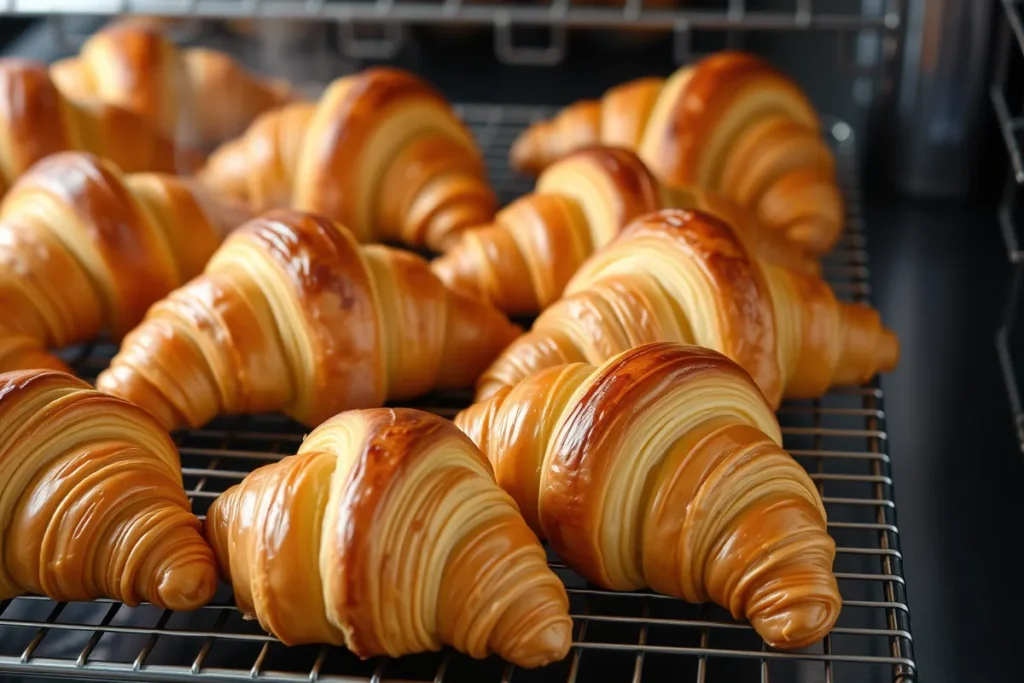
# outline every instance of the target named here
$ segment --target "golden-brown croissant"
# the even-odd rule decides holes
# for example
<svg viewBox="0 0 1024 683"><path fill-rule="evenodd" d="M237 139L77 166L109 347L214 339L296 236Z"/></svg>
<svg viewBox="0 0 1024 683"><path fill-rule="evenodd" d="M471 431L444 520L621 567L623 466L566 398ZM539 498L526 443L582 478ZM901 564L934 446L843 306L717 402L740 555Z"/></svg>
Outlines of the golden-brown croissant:
<svg viewBox="0 0 1024 683"><path fill-rule="evenodd" d="M471 135L439 93L416 76L393 68L374 68L333 81L316 104L298 103L261 115L241 138L225 144L212 155L199 177L211 188L246 201L255 210L290 207L318 213L346 224L361 242L398 241L411 246L443 250L460 230L492 220L497 201L486 180L486 169Z"/></svg>
<svg viewBox="0 0 1024 683"><path fill-rule="evenodd" d="M499 212L493 224L466 231L455 245L431 264L434 271L448 285L485 300L510 314L535 314L558 299L573 273L593 252L608 243L633 219L663 207L702 209L729 222L756 253L770 261L818 275L821 266L804 249L766 229L743 207L714 193L696 189L669 188L660 185L633 151L612 147L593 147L572 153L546 168L538 178L537 189Z"/></svg>
<svg viewBox="0 0 1024 683"><path fill-rule="evenodd" d="M636 219L620 236L585 262L564 290L566 295L539 315L532 330L512 343L480 378L477 396L479 400L548 366L581 361L597 364L620 352L647 342L668 341L695 344L719 351L748 371L774 407L784 397L818 397L832 386L861 384L878 372L890 371L897 363L900 348L895 334L882 326L877 312L865 305L838 301L832 289L820 278L764 262L751 255L725 222L697 211L665 210Z"/></svg>
<svg viewBox="0 0 1024 683"><path fill-rule="evenodd" d="M205 530L242 611L259 619L261 626L289 645L309 642L343 644L362 658L380 655L394 656L441 649L443 642L479 659L493 652L516 664L532 668L563 658L570 647L572 626L565 589L546 563L544 550L527 526L510 497L495 484L491 468L477 447L447 420L418 410L381 408L343 413L316 428L305 440L296 455L261 468L217 499L208 512Z"/></svg>
<svg viewBox="0 0 1024 683"><path fill-rule="evenodd" d="M580 363L552 367L460 413L454 421L478 444L492 462L499 485L510 493L534 528L543 533L559 556L591 582L619 591L646 587L693 602L713 601L729 609L735 618L748 618L767 643L775 647L801 648L819 640L834 626L842 604L832 567L836 545L827 532L825 512L811 478L781 447L780 429L768 404L748 374L716 351L658 342L626 351L597 368Z"/></svg>
<svg viewBox="0 0 1024 683"><path fill-rule="evenodd" d="M0 194L37 161L53 153L70 150L87 151L109 159L128 172L152 171L161 172L191 172L202 162L201 154L185 148L175 148L170 139L160 134L136 114L116 106L94 102L77 102L65 99L56 88L44 64L17 58L1 58L0 63Z"/></svg>
<svg viewBox="0 0 1024 683"><path fill-rule="evenodd" d="M191 513L182 482L178 454L168 434L144 411L122 400L94 391L88 384L65 373L46 369L0 373L0 601L25 593L44 594L56 600L83 601L105 596L133 605L146 601L175 610L196 609L211 599L218 583L214 553L201 535L201 521Z"/></svg>
<svg viewBox="0 0 1024 683"><path fill-rule="evenodd" d="M18 338L8 344L7 365L0 365L0 371L29 367L63 367L41 359L42 350L92 339L105 330L117 339L141 321L148 307L200 271L225 234L249 216L244 210L209 198L194 183L173 176L156 174L122 174L114 164L88 154L67 152L49 156L32 167L10 190L0 206L0 337Z"/></svg>
<svg viewBox="0 0 1024 683"><path fill-rule="evenodd" d="M160 27L150 21L131 20L116 22L100 30L87 40L78 56L58 61L51 66L51 74L58 87L66 96L76 100L98 100L135 112L165 136L190 144L211 145L238 135L261 113L297 98L286 82L253 76L227 54L204 48L178 49L164 34Z"/></svg>
<svg viewBox="0 0 1024 683"><path fill-rule="evenodd" d="M345 227L326 218L295 211L279 210L267 213L236 230L212 258L203 274L152 307L143 323L126 337L120 352L98 379L97 387L147 408L170 430L185 424L198 427L217 415L282 411L312 427L344 409L382 406L387 399L407 399L437 388L470 386L488 364L521 330L491 306L447 289L430 271L426 261L411 253L377 245L361 247Z"/></svg>
<svg viewBox="0 0 1024 683"><path fill-rule="evenodd" d="M511 151L511 164L521 171L537 172L575 149L600 142L635 149L661 181L674 187L698 187L713 190L755 211L759 219L771 229L819 254L831 249L843 228L843 202L835 180L835 161L821 137L820 122L811 103L795 83L753 55L725 50L679 70L667 79L644 78L612 88L599 100L586 100L567 107L553 119L533 125L516 140Z"/></svg>

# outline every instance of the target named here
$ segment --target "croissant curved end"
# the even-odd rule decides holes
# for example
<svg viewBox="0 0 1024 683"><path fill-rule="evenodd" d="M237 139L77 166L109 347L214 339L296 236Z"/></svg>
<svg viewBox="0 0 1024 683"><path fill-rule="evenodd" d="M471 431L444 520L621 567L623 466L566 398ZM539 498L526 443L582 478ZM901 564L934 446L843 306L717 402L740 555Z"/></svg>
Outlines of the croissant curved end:
<svg viewBox="0 0 1024 683"><path fill-rule="evenodd" d="M170 610L180 611L193 610L198 606L207 604L214 597L218 584L217 568L206 556L191 556L175 562L165 570L157 585L157 596L160 603Z"/></svg>
<svg viewBox="0 0 1024 683"><path fill-rule="evenodd" d="M534 138L528 129L519 134L512 143L509 154L510 164L516 171L523 173L528 173L536 175L541 169L538 164L532 162L535 155L534 150L536 144Z"/></svg>
<svg viewBox="0 0 1024 683"><path fill-rule="evenodd" d="M561 619L545 625L541 630L532 634L529 638L525 638L512 649L502 650L499 654L508 661L515 662L522 668L534 668L544 666L564 659L572 646L572 619Z"/></svg>
<svg viewBox="0 0 1024 683"><path fill-rule="evenodd" d="M884 373L891 372L898 365L901 354L901 349L899 339L895 332L888 328L882 328L876 352L878 364L878 373Z"/></svg>
<svg viewBox="0 0 1024 683"><path fill-rule="evenodd" d="M775 648L791 650L807 647L821 640L831 631L840 614L833 601L822 595L820 598L809 598L801 601L794 605L783 604L779 609L749 616L752 626L768 645Z"/></svg>

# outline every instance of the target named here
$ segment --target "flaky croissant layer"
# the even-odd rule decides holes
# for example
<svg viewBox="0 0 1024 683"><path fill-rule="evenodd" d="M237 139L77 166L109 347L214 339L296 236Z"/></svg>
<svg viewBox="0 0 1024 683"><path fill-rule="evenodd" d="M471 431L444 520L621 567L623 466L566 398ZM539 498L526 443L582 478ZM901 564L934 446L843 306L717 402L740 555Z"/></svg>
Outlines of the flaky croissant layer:
<svg viewBox="0 0 1024 683"><path fill-rule="evenodd" d="M202 155L186 147L176 147L170 138L161 134L137 114L114 105L91 100L81 101L69 100L59 91L42 63L16 58L1 58L0 64L0 194L6 191L17 179L37 162L52 154L74 150L92 153L109 160L127 172L149 172L181 173L194 171L202 162Z"/></svg>
<svg viewBox="0 0 1024 683"><path fill-rule="evenodd" d="M64 367L55 359L46 359L45 349L87 341L106 331L118 339L141 320L149 306L192 276L199 273L225 234L249 216L246 210L210 198L188 180L161 174L123 174L113 163L88 154L65 152L42 159L16 183L0 205L0 336L0 371L36 367Z"/></svg>
<svg viewBox="0 0 1024 683"><path fill-rule="evenodd" d="M238 606L286 644L317 642L343 644L362 658L437 650L445 643L478 659L495 652L515 664L532 668L563 658L570 647L572 626L565 589L546 564L544 551L517 511L514 502L495 483L486 458L454 425L436 416L408 409L379 409L348 412L323 423L306 438L296 455L257 470L212 503L205 529L225 575L233 586Z"/></svg>
<svg viewBox="0 0 1024 683"><path fill-rule="evenodd" d="M211 599L218 583L214 555L202 536L200 521L192 514L183 489L178 454L170 438L150 416L136 406L93 390L84 382L62 372L33 370L0 374L0 601L23 593L40 593L57 600L89 600L105 596L133 605L145 601L174 610L196 609Z"/></svg>
<svg viewBox="0 0 1024 683"><path fill-rule="evenodd" d="M536 189L499 212L494 223L465 231L451 249L432 262L432 268L446 284L483 299L511 314L535 314L558 299L574 273L592 253L610 243L632 220L661 208L700 209L729 222L751 250L769 262L817 275L821 267L805 250L764 227L750 211L718 194L698 189L669 188L660 184L633 151L612 147L593 147L567 155L544 170L538 180Z"/></svg>
<svg viewBox="0 0 1024 683"><path fill-rule="evenodd" d="M120 351L97 380L97 387L147 408L170 430L185 425L200 426L217 415L284 411L305 424L314 425L345 409L382 406L387 399L408 399L434 388L469 387L487 365L521 330L495 309L444 287L424 260L408 252L380 246L360 246L346 227L314 214L285 210L269 212L237 229L211 259L204 273L153 306L143 322L125 338Z"/></svg>
<svg viewBox="0 0 1024 683"><path fill-rule="evenodd" d="M675 188L698 187L714 191L750 209L771 230L816 254L827 252L840 236L843 225L843 201L835 181L835 161L821 137L820 122L812 104L796 84L754 55L724 50L678 70L668 78L643 78L609 89L600 100L584 100L566 108L552 120L533 125L512 144L511 163L517 169L536 173L573 151L599 143L634 149L661 181Z"/></svg>
<svg viewBox="0 0 1024 683"><path fill-rule="evenodd" d="M92 35L84 44L79 55L57 61L50 69L53 80L65 95L73 100L103 102L135 113L162 135L194 145L209 146L239 134L260 114L296 99L296 95L284 81L260 78L247 72L237 61L225 53L204 48L178 49L156 23L146 18L130 18L115 22Z"/></svg>
<svg viewBox="0 0 1024 683"><path fill-rule="evenodd" d="M289 207L321 214L346 224L361 242L398 241L410 246L444 250L462 230L492 220L497 201L487 182L485 165L470 133L438 91L408 72L381 67L337 79L327 87L317 104L297 103L261 115L241 137L225 144L213 154L198 176L211 189L246 201L255 211Z"/></svg>
<svg viewBox="0 0 1024 683"><path fill-rule="evenodd" d="M818 277L759 261L726 223L701 211L664 210L639 218L609 244L589 258L576 272L561 299L546 309L535 321L532 330L510 344L477 383L477 399L483 399L548 366L583 361L596 365L623 351L645 343L663 341L696 344L719 351L748 371L774 407L784 398L812 398L822 395L833 385L861 385L878 372L893 370L899 358L899 343L893 332L882 325L878 312L864 305L839 301L830 287Z"/></svg>
<svg viewBox="0 0 1024 683"><path fill-rule="evenodd" d="M771 409L749 375L725 357L710 350L658 342L626 351L596 368L582 363L553 366L461 412L454 421L491 459L499 485L513 496L532 528L546 536L558 556L592 582L618 591L646 587L693 602L713 601L729 609L735 618L747 618L770 646L797 649L817 641L830 631L839 615L841 600L832 568L836 545L827 532L824 507L809 476L781 447L780 431Z"/></svg>

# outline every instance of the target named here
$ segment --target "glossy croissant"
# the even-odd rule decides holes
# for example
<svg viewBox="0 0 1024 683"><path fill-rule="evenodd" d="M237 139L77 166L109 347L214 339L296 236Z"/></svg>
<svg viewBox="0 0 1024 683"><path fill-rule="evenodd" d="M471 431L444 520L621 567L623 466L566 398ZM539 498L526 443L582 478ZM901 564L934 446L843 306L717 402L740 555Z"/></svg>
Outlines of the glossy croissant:
<svg viewBox="0 0 1024 683"><path fill-rule="evenodd" d="M211 259L204 273L153 306L144 321L126 337L120 351L97 380L97 387L147 408L168 428L203 425L216 415L281 411L312 427L345 409L379 407L388 399L408 399L436 387L469 387L498 352L522 331L500 312L474 299L448 290L430 271L426 262L415 254L378 245L360 246L345 227L328 219L299 211L271 211L235 230Z"/></svg>
<svg viewBox="0 0 1024 683"><path fill-rule="evenodd" d="M111 160L127 172L153 171L158 172L192 172L202 161L201 155L185 148L176 148L170 139L154 130L148 122L130 111L108 104L92 101L76 102L65 98L53 83L44 64L19 58L1 58L0 63L0 161L0 195L35 163L51 154L71 150L90 152Z"/></svg>
<svg viewBox="0 0 1024 683"><path fill-rule="evenodd" d="M184 491L177 451L168 435L146 412L124 401L95 391L86 383L65 373L48 370L28 370L0 374L0 530L0 601L25 593L45 594L55 600L81 601L107 597L132 605L145 601L174 610L196 609L211 600L217 585L217 571L214 554L202 535L201 521L192 514Z"/></svg>
<svg viewBox="0 0 1024 683"><path fill-rule="evenodd" d="M818 254L828 251L840 236L843 224L843 201L835 181L835 160L821 136L821 124L812 104L796 84L754 55L724 50L677 71L667 79L643 78L612 88L599 100L584 100L568 107L551 120L533 125L515 141L510 152L512 165L522 171L537 172L571 151L600 142L634 149L662 182L675 187L698 187L715 191L749 208L770 229Z"/></svg>
<svg viewBox="0 0 1024 683"><path fill-rule="evenodd" d="M882 326L878 312L865 305L837 300L831 288L822 279L755 258L725 222L699 211L664 210L637 219L612 242L587 260L567 285L564 296L538 317L531 331L514 341L479 379L476 398L482 399L546 367L572 362L601 363L616 354L647 342L668 341L699 345L721 352L749 372L772 406L778 406L782 397L807 398L820 396L832 386L861 384L877 373L892 370L898 361L899 343L893 332Z"/></svg>
<svg viewBox="0 0 1024 683"><path fill-rule="evenodd" d="M297 99L287 82L265 79L249 73L229 55L215 50L197 47L181 50L173 44L155 22L143 18L117 21L92 35L84 44L79 55L55 62L50 70L57 87L69 98L81 101L93 100L108 103L133 112L147 121L159 133L187 144L207 146L239 135L259 114Z"/></svg>
<svg viewBox="0 0 1024 683"><path fill-rule="evenodd" d="M593 583L619 591L646 587L693 602L713 601L727 608L735 618L746 618L771 647L802 648L825 637L838 618L842 602L832 568L836 545L827 532L825 512L815 486L803 468L782 449L780 431L770 406L745 371L715 351L669 343L654 343L620 353L598 367L576 362L546 369L460 413L454 420L483 450L492 463L499 485L511 494L534 529L543 534L564 561Z"/></svg>
<svg viewBox="0 0 1024 683"><path fill-rule="evenodd" d="M249 216L243 209L211 198L191 181L164 174L124 174L112 163L84 153L65 152L49 156L32 167L9 191L0 207L0 371L38 367L64 367L55 360L43 360L42 350L90 340L105 330L117 339L141 321L150 305L200 271L225 234Z"/></svg>
<svg viewBox="0 0 1024 683"><path fill-rule="evenodd" d="M536 190L499 212L493 224L466 231L450 250L432 262L433 271L448 285L487 301L509 314L535 314L557 300L575 271L596 250L606 245L632 220L663 207L701 209L728 221L754 252L772 262L817 274L821 265L803 249L766 228L745 208L715 193L696 189L675 189L660 185L636 154L624 148L598 146L569 154L545 169L538 179Z"/></svg>
<svg viewBox="0 0 1024 683"><path fill-rule="evenodd" d="M263 115L242 136L216 150L199 176L210 188L245 201L256 211L288 207L319 213L348 225L360 242L392 241L442 251L460 230L492 220L497 201L487 182L485 166L471 135L442 96L425 82L405 71L389 68L373 68L332 82L317 103L293 104Z"/></svg>
<svg viewBox="0 0 1024 683"><path fill-rule="evenodd" d="M206 518L206 534L233 589L238 607L286 644L313 643L343 644L362 658L438 650L445 643L478 659L494 652L519 666L534 667L564 658L570 645L572 625L565 588L547 565L544 550L524 521L511 498L496 485L489 463L460 430L441 417L409 409L375 409L348 412L332 418L308 435L297 454L257 470L214 502Z"/></svg>

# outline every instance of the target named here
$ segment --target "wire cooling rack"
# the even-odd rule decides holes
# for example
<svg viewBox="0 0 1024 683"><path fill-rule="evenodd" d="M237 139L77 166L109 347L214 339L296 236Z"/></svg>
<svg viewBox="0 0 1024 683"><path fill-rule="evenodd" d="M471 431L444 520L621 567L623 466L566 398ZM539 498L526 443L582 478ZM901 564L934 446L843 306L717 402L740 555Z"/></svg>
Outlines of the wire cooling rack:
<svg viewBox="0 0 1024 683"><path fill-rule="evenodd" d="M997 215L1010 263L1015 267L1001 325L996 336L996 348L1009 400L1018 446L1024 453L1024 402L1022 395L1020 352L1024 346L1021 339L1021 285L1024 278L1024 236L1021 231L1024 224L1024 154L1021 149L1024 138L1024 112L1021 105L1021 71L1024 66L1024 20L1021 15L1021 0L1001 0L1002 13L999 17L998 34L994 57L995 64L990 94L1008 157L1008 167Z"/></svg>
<svg viewBox="0 0 1024 683"><path fill-rule="evenodd" d="M519 670L495 658L478 662L450 650L398 659L377 658L363 662L342 648L313 646L286 648L239 615L225 586L211 605L192 613L174 613L146 605L132 609L116 602L58 603L40 597L22 597L0 603L0 673L72 676L107 680L184 681L398 681L473 682L694 681L698 683L789 682L855 683L915 680L915 667L892 487L881 389L876 385L834 392L820 400L788 403L780 411L786 448L807 468L826 504L829 530L839 545L835 568L845 605L836 628L823 642L794 654L768 649L748 624L735 622L724 609L709 605L697 606L647 592L613 593L590 586L554 558L550 562L567 587L574 621L574 648L564 661L540 670ZM211 501L254 468L296 451L305 429L279 415L220 419L206 428L176 433L186 486L197 514L204 515ZM838 157L849 209L848 232L824 269L843 299L866 299L869 291L853 130L837 121L827 131ZM505 202L531 189L532 182L507 170L506 152L513 138L526 124L550 112L536 108L466 105L458 108L484 148L493 183ZM110 344L96 344L69 351L69 359L83 378L93 379L115 350ZM469 392L451 392L410 404L450 418L471 400Z"/></svg>

